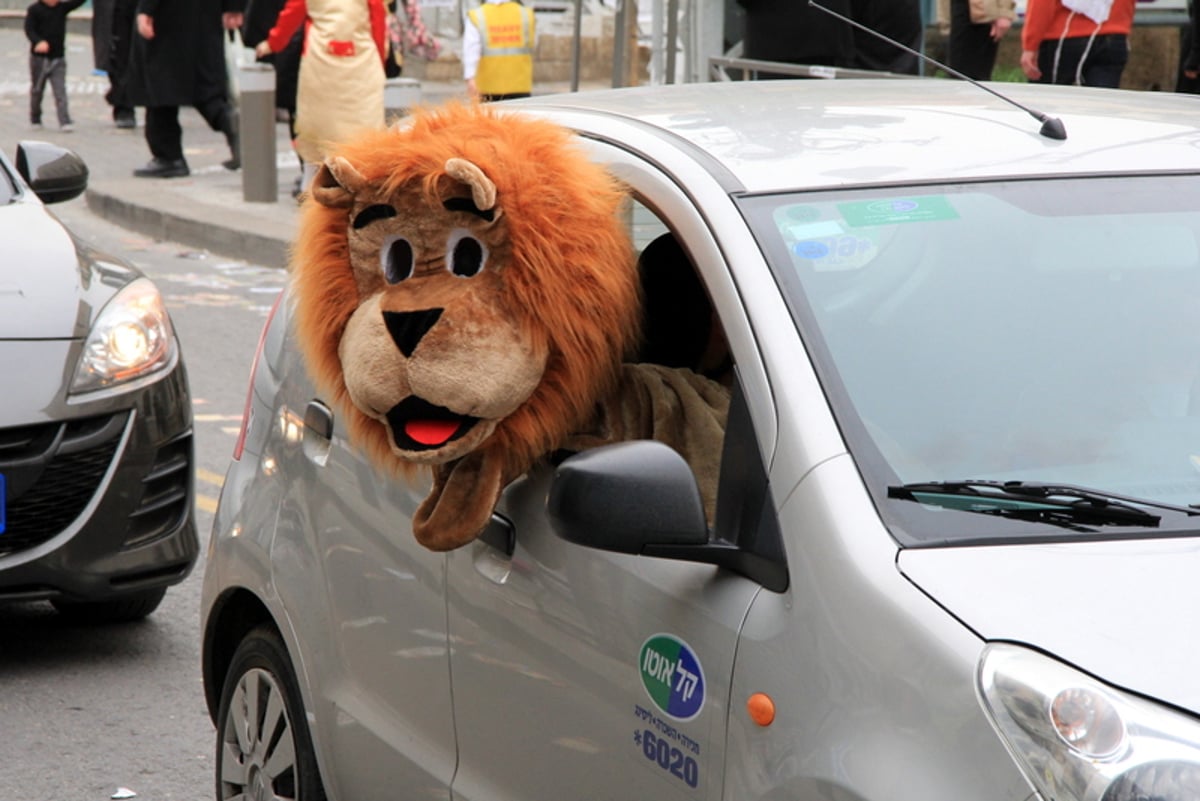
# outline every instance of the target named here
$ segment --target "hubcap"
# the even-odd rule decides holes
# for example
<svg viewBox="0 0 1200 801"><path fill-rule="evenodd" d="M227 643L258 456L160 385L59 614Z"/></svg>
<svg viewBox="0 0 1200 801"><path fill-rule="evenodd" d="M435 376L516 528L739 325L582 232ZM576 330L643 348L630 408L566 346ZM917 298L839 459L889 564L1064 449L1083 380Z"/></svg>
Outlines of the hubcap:
<svg viewBox="0 0 1200 801"><path fill-rule="evenodd" d="M256 667L242 675L235 688L226 719L222 723L222 746L218 766L222 799L244 798L248 801L296 801L296 777L293 732L287 715L282 689L272 674Z"/></svg>

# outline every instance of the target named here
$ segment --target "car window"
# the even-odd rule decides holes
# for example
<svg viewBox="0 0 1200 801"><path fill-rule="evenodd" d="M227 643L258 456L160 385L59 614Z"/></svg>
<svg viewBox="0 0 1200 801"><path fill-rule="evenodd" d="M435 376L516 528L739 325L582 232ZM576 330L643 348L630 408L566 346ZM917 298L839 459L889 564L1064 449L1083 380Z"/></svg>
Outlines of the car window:
<svg viewBox="0 0 1200 801"><path fill-rule="evenodd" d="M726 388L730 397L720 452L713 535L716 539L740 544L742 548L765 558L765 562L779 568L756 577L778 592L787 585L782 539L768 485L767 468L760 452L753 419L722 322L701 275L687 249L687 238L672 231L667 223L635 198L631 215L635 242L641 243L638 259L644 294L644 340L640 356L645 362L691 370Z"/></svg>
<svg viewBox="0 0 1200 801"><path fill-rule="evenodd" d="M631 201L630 214L633 238L638 251L638 266L643 292L643 343L638 357L642 361L674 368L687 368L728 386L732 361L730 350L708 292L680 236L671 231L667 224L636 198Z"/></svg>

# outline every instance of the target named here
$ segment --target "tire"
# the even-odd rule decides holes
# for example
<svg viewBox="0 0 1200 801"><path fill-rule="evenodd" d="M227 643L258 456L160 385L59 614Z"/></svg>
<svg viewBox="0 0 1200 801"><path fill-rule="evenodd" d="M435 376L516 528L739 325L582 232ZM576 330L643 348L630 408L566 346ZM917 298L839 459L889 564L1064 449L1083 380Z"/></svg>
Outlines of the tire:
<svg viewBox="0 0 1200 801"><path fill-rule="evenodd" d="M166 588L161 587L102 601L70 601L59 599L52 600L51 604L60 615L74 623L93 625L131 622L143 619L156 610L165 596Z"/></svg>
<svg viewBox="0 0 1200 801"><path fill-rule="evenodd" d="M276 801L326 801L295 674L281 637L271 627L259 626L248 633L235 652L223 684L217 720L215 796L221 801L233 799L272 799Z"/></svg>

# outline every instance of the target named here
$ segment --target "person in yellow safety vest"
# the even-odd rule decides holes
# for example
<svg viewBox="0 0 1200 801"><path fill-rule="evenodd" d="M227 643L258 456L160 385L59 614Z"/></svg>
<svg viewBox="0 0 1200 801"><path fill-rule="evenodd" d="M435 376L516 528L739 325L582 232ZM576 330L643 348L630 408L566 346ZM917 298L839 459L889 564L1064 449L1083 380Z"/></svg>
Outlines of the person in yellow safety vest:
<svg viewBox="0 0 1200 801"><path fill-rule="evenodd" d="M533 82L533 58L536 39L536 30L534 13L516 0L487 0L479 7L468 11L463 33L463 69L468 92L472 98L489 102L530 96Z"/></svg>

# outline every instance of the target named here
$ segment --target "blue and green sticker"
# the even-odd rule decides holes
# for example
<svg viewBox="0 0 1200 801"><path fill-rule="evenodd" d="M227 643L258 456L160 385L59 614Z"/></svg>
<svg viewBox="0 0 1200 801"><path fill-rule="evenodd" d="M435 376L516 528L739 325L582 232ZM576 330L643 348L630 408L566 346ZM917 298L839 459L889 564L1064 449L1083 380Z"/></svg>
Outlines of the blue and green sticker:
<svg viewBox="0 0 1200 801"><path fill-rule="evenodd" d="M639 663L642 680L649 697L662 712L677 720L691 720L700 714L704 704L706 690L702 667L696 654L685 642L670 634L656 634L645 641L641 648Z"/></svg>
<svg viewBox="0 0 1200 801"><path fill-rule="evenodd" d="M957 219L959 215L944 196L927 196L914 198L894 198L844 203L838 204L838 209L846 223L853 227L864 227L890 225L913 222L925 222Z"/></svg>

